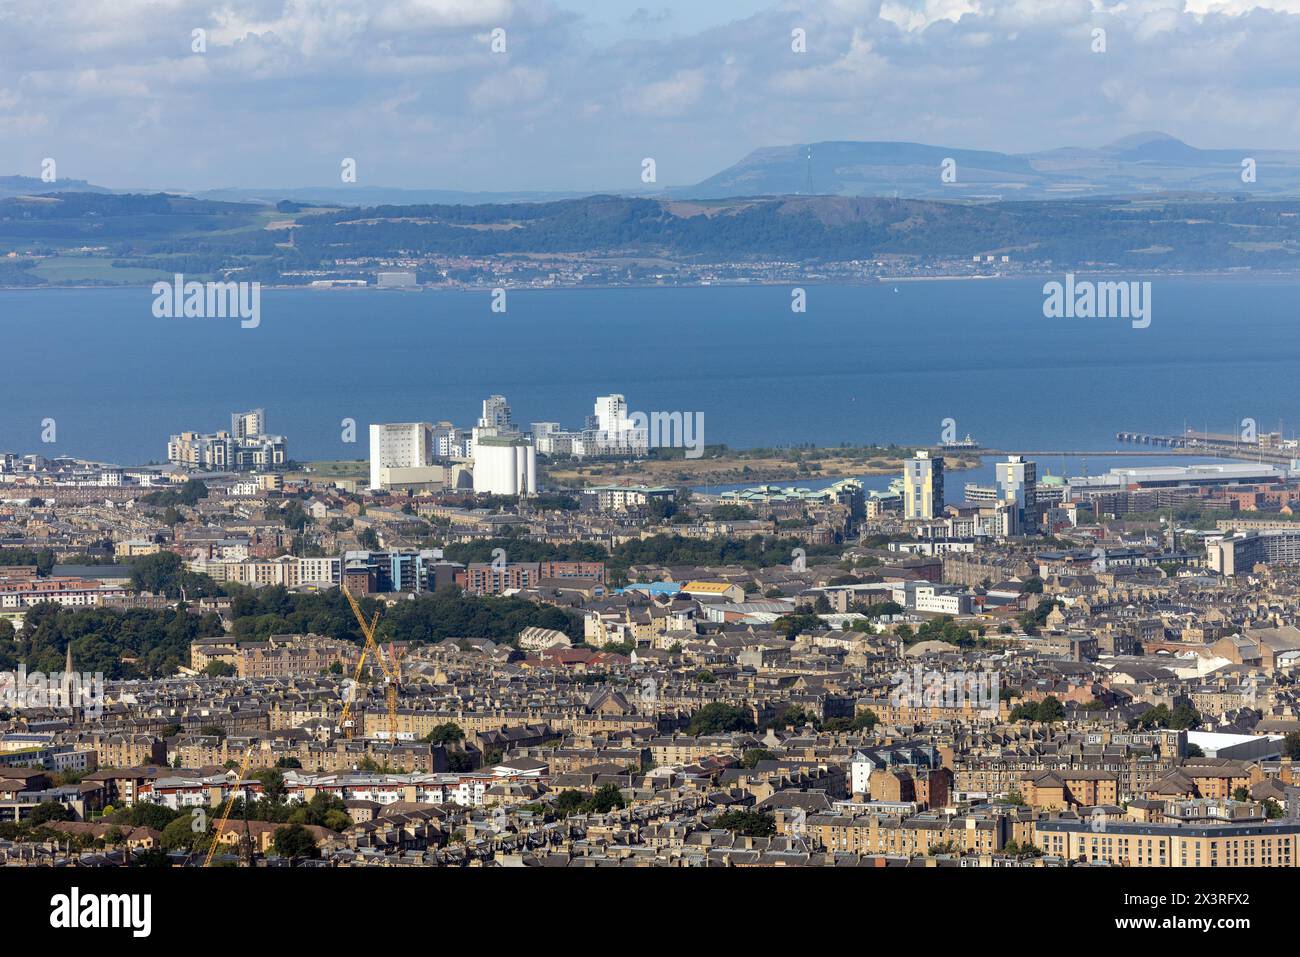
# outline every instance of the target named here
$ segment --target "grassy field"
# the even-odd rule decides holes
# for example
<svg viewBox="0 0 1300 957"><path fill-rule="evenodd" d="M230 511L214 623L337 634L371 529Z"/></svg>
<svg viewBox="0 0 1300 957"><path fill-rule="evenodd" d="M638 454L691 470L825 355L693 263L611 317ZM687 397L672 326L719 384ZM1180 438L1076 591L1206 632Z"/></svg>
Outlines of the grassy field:
<svg viewBox="0 0 1300 957"><path fill-rule="evenodd" d="M60 256L44 260L29 271L50 283L106 282L129 284L139 284L171 279L171 274L164 271L139 268L114 268L108 259L85 256Z"/></svg>
<svg viewBox="0 0 1300 957"><path fill-rule="evenodd" d="M821 449L727 451L689 460L684 458L630 462L564 463L557 467L543 467L543 477L548 487L578 488L604 484L683 485L700 486L744 483L756 485L772 482L799 482L883 474L901 474L903 462L912 457L913 449L852 449L831 448ZM351 479L368 477L369 468L367 460L324 460L301 463L306 470L287 473L286 478ZM950 452L944 455L948 470L972 468L980 464L978 455L957 455Z"/></svg>
<svg viewBox="0 0 1300 957"><path fill-rule="evenodd" d="M901 474L903 462L914 454L912 449L827 449L729 451L717 456L709 455L696 459L647 460L635 462L605 462L582 465L567 463L544 471L549 484L573 487L607 484L682 485L700 486L748 483L756 485L772 482L797 482L881 474ZM947 468L955 470L973 467L979 463L979 456L947 453L945 457Z"/></svg>
<svg viewBox="0 0 1300 957"><path fill-rule="evenodd" d="M304 471L286 472L286 479L351 479L369 476L369 465L367 460L321 460L302 463Z"/></svg>

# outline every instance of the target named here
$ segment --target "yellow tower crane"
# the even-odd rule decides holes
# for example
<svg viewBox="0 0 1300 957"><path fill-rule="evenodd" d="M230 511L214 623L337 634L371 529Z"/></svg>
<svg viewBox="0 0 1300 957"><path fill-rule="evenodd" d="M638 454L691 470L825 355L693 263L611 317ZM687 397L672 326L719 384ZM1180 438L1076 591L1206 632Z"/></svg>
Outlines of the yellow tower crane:
<svg viewBox="0 0 1300 957"><path fill-rule="evenodd" d="M395 744L398 738L397 703L400 684L400 666L395 652L390 652L393 661L388 662L374 637L379 616L377 610L368 624L365 619L359 604L344 585L340 588L347 599L365 638L365 643L354 676L354 684L359 681L367 652L372 653L384 676L385 686L385 696L388 714L389 741ZM352 701L345 701L340 723L347 738L354 737L355 722L352 718Z"/></svg>
<svg viewBox="0 0 1300 957"><path fill-rule="evenodd" d="M221 838L234 804L233 795L227 802L224 810L219 820L203 865L206 869L210 865L220 844ZM253 755L254 750L251 746L246 752L235 782L236 786L245 778Z"/></svg>

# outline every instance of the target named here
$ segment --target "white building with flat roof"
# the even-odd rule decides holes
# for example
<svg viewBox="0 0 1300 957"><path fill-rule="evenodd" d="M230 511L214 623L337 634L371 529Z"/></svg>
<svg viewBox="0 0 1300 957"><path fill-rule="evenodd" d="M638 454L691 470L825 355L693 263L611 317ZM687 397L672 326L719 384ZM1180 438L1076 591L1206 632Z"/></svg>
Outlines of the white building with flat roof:
<svg viewBox="0 0 1300 957"><path fill-rule="evenodd" d="M433 426L429 423L372 423L370 427L370 489L379 490L385 487L383 469L415 469L430 466L433 460Z"/></svg>

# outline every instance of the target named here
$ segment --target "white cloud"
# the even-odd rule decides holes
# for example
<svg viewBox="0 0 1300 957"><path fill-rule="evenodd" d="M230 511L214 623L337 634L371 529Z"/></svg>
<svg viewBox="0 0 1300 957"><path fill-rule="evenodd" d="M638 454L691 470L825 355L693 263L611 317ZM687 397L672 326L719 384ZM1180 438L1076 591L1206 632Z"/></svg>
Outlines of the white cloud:
<svg viewBox="0 0 1300 957"><path fill-rule="evenodd" d="M395 185L473 188L606 188L627 182L627 156L655 155L663 183L702 179L759 146L822 139L901 139L1016 152L1065 145L1097 145L1138 130L1161 129L1201 146L1300 147L1300 75L1291 66L1300 38L1300 0L790 0L724 25L688 32L683 15L670 16L671 31L648 31L640 20L600 42L563 0L120 0L65 0L56 4L0 0L0 123L8 156L68 156L68 168L97 182L178 185L191 170L215 170L221 184L323 183L341 145L369 149L368 172ZM508 31L509 53L491 54L486 37L496 25ZM163 130L162 148L120 132L140 128ZM1108 31L1108 52L1092 54L1089 35L1097 25ZM208 29L208 53L190 53L190 30ZM807 30L807 54L790 50L790 29ZM655 16L677 0L649 0L644 5Z"/></svg>
<svg viewBox="0 0 1300 957"><path fill-rule="evenodd" d="M957 23L966 14L977 14L981 8L976 0L923 0L921 4L886 1L880 7L880 18L910 32L923 30L931 24L942 21Z"/></svg>

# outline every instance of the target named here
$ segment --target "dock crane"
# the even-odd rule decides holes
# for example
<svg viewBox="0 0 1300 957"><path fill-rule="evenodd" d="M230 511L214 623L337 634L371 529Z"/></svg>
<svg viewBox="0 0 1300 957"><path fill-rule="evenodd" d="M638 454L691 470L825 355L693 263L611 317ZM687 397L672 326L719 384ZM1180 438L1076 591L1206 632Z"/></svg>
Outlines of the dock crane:
<svg viewBox="0 0 1300 957"><path fill-rule="evenodd" d="M203 866L205 868L211 865L234 804L233 795L227 802L211 841ZM235 782L236 786L245 778L253 755L254 750L251 746L246 752Z"/></svg>
<svg viewBox="0 0 1300 957"><path fill-rule="evenodd" d="M374 636L377 626L379 614L377 610L368 624L358 602L345 586L340 586L357 620L365 639L365 645L359 658L353 679L354 686L360 678L367 653L372 653L384 676L388 720L389 740L395 744L398 739L397 702L400 683L400 666L398 658L390 642L391 662L387 661ZM352 701L348 699L345 703L340 719L340 724L347 739L355 735L355 722L352 716Z"/></svg>

